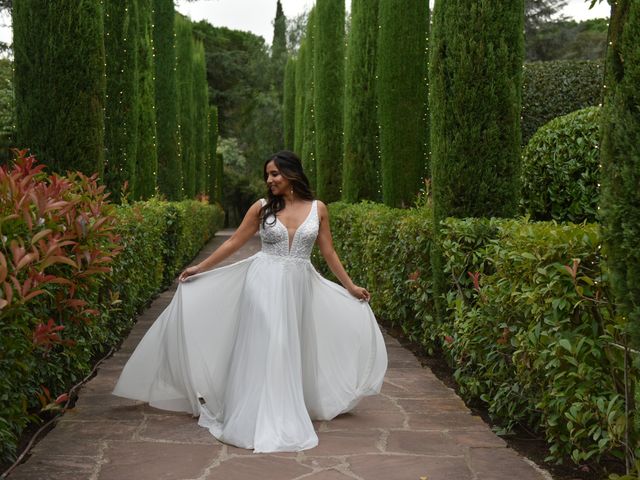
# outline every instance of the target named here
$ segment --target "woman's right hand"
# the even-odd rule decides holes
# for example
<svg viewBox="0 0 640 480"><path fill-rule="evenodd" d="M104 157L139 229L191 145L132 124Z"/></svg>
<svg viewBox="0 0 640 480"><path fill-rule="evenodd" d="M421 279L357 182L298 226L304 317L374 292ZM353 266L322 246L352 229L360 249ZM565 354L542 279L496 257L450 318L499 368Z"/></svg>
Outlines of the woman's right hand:
<svg viewBox="0 0 640 480"><path fill-rule="evenodd" d="M182 272L179 276L179 281L182 282L186 281L191 276L202 272L201 268L197 265L189 267Z"/></svg>

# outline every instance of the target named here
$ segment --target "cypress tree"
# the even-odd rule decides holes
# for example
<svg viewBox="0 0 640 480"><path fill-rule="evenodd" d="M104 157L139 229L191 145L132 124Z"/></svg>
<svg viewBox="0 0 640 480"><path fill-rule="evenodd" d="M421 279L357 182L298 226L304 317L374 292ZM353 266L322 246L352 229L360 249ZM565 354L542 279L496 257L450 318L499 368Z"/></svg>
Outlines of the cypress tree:
<svg viewBox="0 0 640 480"><path fill-rule="evenodd" d="M153 31L153 0L137 0L138 4L138 77L139 101L138 140L136 170L136 179L134 191L135 198L144 199L151 197L155 193L157 169L156 134L154 71Z"/></svg>
<svg viewBox="0 0 640 480"><path fill-rule="evenodd" d="M191 22L181 15L176 15L176 25L177 74L178 96L178 111L184 191L184 196L191 198L195 197L196 190L195 175L194 129L193 100L193 43Z"/></svg>
<svg viewBox="0 0 640 480"><path fill-rule="evenodd" d="M437 316L441 319L444 312L442 300L446 285L442 270L442 257L439 248L439 222L446 217L504 217L516 214L519 191L521 76L523 58L523 46L524 4L522 0L504 3L494 2L466 2L462 0L436 0L433 12L429 81L430 135L435 238L431 255Z"/></svg>
<svg viewBox="0 0 640 480"><path fill-rule="evenodd" d="M289 150L295 150L294 144L296 113L296 90L295 86L296 74L296 58L290 57L286 63L284 83L283 120L284 143L284 147Z"/></svg>
<svg viewBox="0 0 640 480"><path fill-rule="evenodd" d="M523 43L524 5L522 0L505 3L489 2L465 2L461 0L439 0L435 2L434 12L430 69L430 99L433 196L435 216L438 220L448 216L465 217L510 216L516 214L519 194L521 76L523 57Z"/></svg>
<svg viewBox="0 0 640 480"><path fill-rule="evenodd" d="M175 13L173 0L154 0L154 25L153 34L155 54L155 93L157 137L157 157L158 161L157 180L159 190L170 200L179 200L182 196L182 172L179 145L176 63L175 32Z"/></svg>
<svg viewBox="0 0 640 480"><path fill-rule="evenodd" d="M376 49L378 25L378 0L351 0L351 25L347 44L346 61L344 109L344 132L342 186L342 199L349 202L355 202L362 199L376 200L380 198L380 179L379 172L380 164L377 145L378 137L375 86L376 62Z"/></svg>
<svg viewBox="0 0 640 480"><path fill-rule="evenodd" d="M105 153L104 182L112 193L112 199L119 202L125 181L128 181L128 191L135 189L136 164L138 135L138 94L137 51L138 25L136 0L107 0L104 4L105 11L104 24L104 37L106 64L105 136Z"/></svg>
<svg viewBox="0 0 640 480"><path fill-rule="evenodd" d="M216 153L215 174L215 192L214 199L217 204L222 205L223 179L224 166L223 163L223 155L220 153Z"/></svg>
<svg viewBox="0 0 640 480"><path fill-rule="evenodd" d="M316 149L315 147L317 196L326 202L340 200L341 183L343 128L344 49L345 23L345 0L317 0L315 9L314 66L315 70L314 103L316 135Z"/></svg>
<svg viewBox="0 0 640 480"><path fill-rule="evenodd" d="M271 57L273 85L279 96L281 103L283 99L283 86L285 65L287 61L286 23L286 18L284 14L280 0L277 0L276 16L273 23L274 29L271 51Z"/></svg>
<svg viewBox="0 0 640 480"><path fill-rule="evenodd" d="M305 36L306 53L305 56L304 98L302 147L301 158L304 169L310 183L312 190L316 190L316 166L315 135L314 89L315 74L314 61L314 39L315 9L312 9L309 15Z"/></svg>
<svg viewBox="0 0 640 480"><path fill-rule="evenodd" d="M307 47L304 38L301 43L296 61L295 86L295 113L294 136L294 150L300 157L302 154L302 149L304 134L304 109L306 93L305 88Z"/></svg>
<svg viewBox="0 0 640 480"><path fill-rule="evenodd" d="M101 0L14 0L12 12L15 82L17 145L21 148L30 148L40 161L48 165L50 171L63 173L68 170L79 170L87 174L102 173L104 161L105 55L103 36L103 9Z"/></svg>
<svg viewBox="0 0 640 480"><path fill-rule="evenodd" d="M427 163L429 127L428 116L428 53L429 5L427 0L404 0L402 9L397 9L397 2L390 0L379 0L379 16L377 80L378 113L383 201L391 207L410 206L423 183L424 178L430 176Z"/></svg>
<svg viewBox="0 0 640 480"><path fill-rule="evenodd" d="M209 153L209 141L208 118L209 111L208 98L208 88L206 74L206 66L204 44L200 41L194 43L193 72L193 83L194 127L194 145L196 189L196 194L206 193L208 182L208 173L207 169Z"/></svg>
<svg viewBox="0 0 640 480"><path fill-rule="evenodd" d="M602 178L601 203L601 223L612 287L619 312L625 317L632 333L632 340L636 348L640 347L640 251L637 245L640 234L640 103L640 43L640 0L619 0L612 4L612 13L609 30L609 43L605 70L605 93L602 122L601 173Z"/></svg>
<svg viewBox="0 0 640 480"><path fill-rule="evenodd" d="M218 110L217 106L209 106L209 139L208 172L208 178L209 180L207 192L211 203L217 200L216 197L217 171L216 173L217 148L218 140Z"/></svg>

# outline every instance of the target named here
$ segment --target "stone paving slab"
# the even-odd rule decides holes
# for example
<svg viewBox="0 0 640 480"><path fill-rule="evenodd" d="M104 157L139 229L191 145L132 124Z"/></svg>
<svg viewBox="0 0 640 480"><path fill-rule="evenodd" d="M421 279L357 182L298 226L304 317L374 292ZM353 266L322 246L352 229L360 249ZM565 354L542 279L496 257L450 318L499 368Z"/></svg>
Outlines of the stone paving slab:
<svg viewBox="0 0 640 480"><path fill-rule="evenodd" d="M260 454L221 443L200 427L191 415L155 409L143 403L110 395L124 365L145 332L170 301L177 286L175 282L171 288L157 297L150 307L142 313L132 331L119 350L100 366L98 374L81 389L76 404L36 446L28 460L17 468L9 478L13 480L187 480L450 480L550 480L551 476L517 454L478 417L471 414L459 397L392 337L384 334L389 356L389 367L380 395L366 398L351 412L329 421L313 421L320 440L318 447L301 452ZM260 250L259 240L256 236L242 249L227 260L226 264L245 258ZM233 232L225 229L209 242L194 262L207 256Z"/></svg>

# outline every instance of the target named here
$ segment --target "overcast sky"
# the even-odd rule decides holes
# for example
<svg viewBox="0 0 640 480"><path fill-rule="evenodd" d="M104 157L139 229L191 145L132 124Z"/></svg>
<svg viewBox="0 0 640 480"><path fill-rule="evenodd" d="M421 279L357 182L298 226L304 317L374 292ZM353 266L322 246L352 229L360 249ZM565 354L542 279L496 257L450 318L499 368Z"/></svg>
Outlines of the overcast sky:
<svg viewBox="0 0 640 480"><path fill-rule="evenodd" d="M189 2L182 0L178 0L176 10L190 17L194 21L205 20L215 26L224 26L234 29L247 30L263 37L267 43L271 44L273 33L272 21L275 16L277 0L201 0ZM608 17L610 12L608 3L604 0L589 11L589 0L570 0L563 12L566 16L579 20ZM281 0L285 16L291 18L311 8L315 0ZM348 10L351 0L346 0Z"/></svg>
<svg viewBox="0 0 640 480"><path fill-rule="evenodd" d="M263 37L269 45L272 40L273 30L272 21L275 16L276 6L276 0L201 0L190 2L177 0L177 10L196 21L205 20L215 26L224 26L234 29L250 31ZM591 10L588 9L589 0L569 0L568 5L563 12L566 16L579 20L608 17L610 12L608 2L602 1ZM281 0L285 15L290 18L295 16L309 9L314 4L314 0ZM0 18L0 41L11 42L10 18L5 15ZM346 0L349 9L350 0Z"/></svg>

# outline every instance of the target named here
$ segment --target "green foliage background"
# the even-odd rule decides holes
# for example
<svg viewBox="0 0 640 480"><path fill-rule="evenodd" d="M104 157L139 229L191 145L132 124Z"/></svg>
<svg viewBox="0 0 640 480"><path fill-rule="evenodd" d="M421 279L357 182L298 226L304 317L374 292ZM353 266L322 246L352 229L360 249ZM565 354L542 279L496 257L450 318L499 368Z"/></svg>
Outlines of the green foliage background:
<svg viewBox="0 0 640 480"><path fill-rule="evenodd" d="M38 0L16 0L13 5L12 14L16 105L17 145L29 149L54 171L63 173L67 170L79 170L88 174L103 173L104 156L105 58L103 35L103 8L100 0L52 0L44 3Z"/></svg>
<svg viewBox="0 0 640 480"><path fill-rule="evenodd" d="M538 128L555 118L589 106L597 106L602 100L602 91L604 74L603 63L596 61L553 61L551 62L541 62L525 63L523 67L522 114L521 130L523 146L529 141Z"/></svg>
<svg viewBox="0 0 640 480"><path fill-rule="evenodd" d="M127 181L129 191L135 188L138 135L139 109L140 105L139 96L137 51L138 27L137 1L131 0L121 1L105 1L104 34L106 73L105 124L105 157L104 180L112 194L114 200L119 202L124 185Z"/></svg>
<svg viewBox="0 0 640 480"><path fill-rule="evenodd" d="M155 93L157 144L157 159L158 165L157 178L158 190L170 200L178 200L182 198L183 179L178 122L177 85L175 31L175 13L173 0L154 0L154 22L153 35L155 58Z"/></svg>
<svg viewBox="0 0 640 480"><path fill-rule="evenodd" d="M340 199L343 148L343 115L345 16L345 0L317 0L315 7L316 20L314 26L314 84L315 148L317 193L318 198L327 203Z"/></svg>
<svg viewBox="0 0 640 480"><path fill-rule="evenodd" d="M295 152L295 146L296 98L296 71L297 61L295 57L289 57L286 64L284 85L283 118L284 148Z"/></svg>
<svg viewBox="0 0 640 480"><path fill-rule="evenodd" d="M535 220L545 220L568 221L578 223L583 221L596 222L599 201L600 125L600 107L589 107L552 120L538 130L523 151L521 181L522 186L521 209Z"/></svg>
<svg viewBox="0 0 640 480"><path fill-rule="evenodd" d="M621 0L615 3L611 21L610 46L607 59L605 100L602 116L602 177L601 210L602 228L608 261L611 267L611 281L622 316L627 319L636 346L640 346L640 250L637 245L640 234L640 119L640 89L640 42L640 2L633 0Z"/></svg>
<svg viewBox="0 0 640 480"><path fill-rule="evenodd" d="M376 89L378 101L378 115L382 180L382 196L385 204L396 207L411 206L425 178L430 177L428 161L429 148L428 73L428 53L429 13L428 2L424 0L405 0L402 10L397 8L397 2L390 0L379 0L378 64Z"/></svg>
<svg viewBox="0 0 640 480"><path fill-rule="evenodd" d="M138 123L136 173L133 191L135 199L148 199L155 193L157 170L158 166L157 162L156 141L155 80L153 37L153 0L137 0L138 25L137 46L137 71L139 103L138 108Z"/></svg>
<svg viewBox="0 0 640 480"><path fill-rule="evenodd" d="M342 199L349 202L354 202L362 199L379 200L381 195L380 161L378 151L378 128L377 123L375 79L377 64L378 0L351 0L351 18L346 57L344 116L344 133L342 185Z"/></svg>

